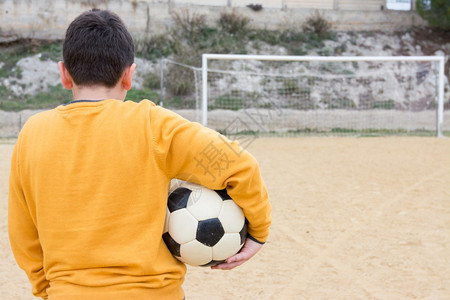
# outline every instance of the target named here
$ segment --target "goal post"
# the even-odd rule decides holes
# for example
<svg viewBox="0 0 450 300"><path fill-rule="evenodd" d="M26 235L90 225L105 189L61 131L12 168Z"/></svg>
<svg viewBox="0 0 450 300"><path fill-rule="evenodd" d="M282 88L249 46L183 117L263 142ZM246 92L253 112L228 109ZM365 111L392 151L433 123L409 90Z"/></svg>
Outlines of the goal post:
<svg viewBox="0 0 450 300"><path fill-rule="evenodd" d="M235 118L245 125L256 123L250 126L241 127L242 131L261 132L284 132L346 130L350 132L390 131L395 132L411 132L422 129L435 132L441 138L444 134L444 90L445 80L444 67L445 61L443 56L306 56L202 54L202 98L201 112L203 125L225 132L228 126L224 116L221 123L211 124L209 116L213 110L219 110L218 115L227 115L229 123ZM267 68L260 63L279 64ZM424 118L431 119L433 124L425 124ZM232 102L236 102L235 106L226 106Z"/></svg>

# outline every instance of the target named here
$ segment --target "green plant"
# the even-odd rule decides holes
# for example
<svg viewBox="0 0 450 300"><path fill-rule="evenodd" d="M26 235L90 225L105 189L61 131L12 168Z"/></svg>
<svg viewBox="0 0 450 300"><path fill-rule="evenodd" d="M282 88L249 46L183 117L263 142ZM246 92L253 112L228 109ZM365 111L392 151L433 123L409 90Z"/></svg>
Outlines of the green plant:
<svg viewBox="0 0 450 300"><path fill-rule="evenodd" d="M42 42L42 44L38 47L37 51L42 54L41 55L40 60L45 61L45 60L49 60L57 62L62 60L63 59L62 54L62 41L55 41L53 42L47 42L49 43Z"/></svg>
<svg viewBox="0 0 450 300"><path fill-rule="evenodd" d="M329 47L324 47L322 48L318 51L318 54L321 56L331 56L333 54L333 50Z"/></svg>
<svg viewBox="0 0 450 300"><path fill-rule="evenodd" d="M25 94L25 103L28 104L28 108L36 109L41 107L46 108L52 108L63 103L69 102L72 98L72 93L68 90L64 88L61 84L59 84L52 86L48 86L47 90L36 94L31 96Z"/></svg>
<svg viewBox="0 0 450 300"><path fill-rule="evenodd" d="M197 47L215 31L215 29L207 26L206 21L206 15L196 13L190 14L189 10L185 9L178 12L172 12L172 18L175 24L171 32L173 39L181 39L189 45L193 47Z"/></svg>
<svg viewBox="0 0 450 300"><path fill-rule="evenodd" d="M189 98L183 97L185 98L177 97L170 97L172 98L165 99L164 102L164 107L166 107L172 109L194 109L196 106L196 100L191 98Z"/></svg>
<svg viewBox="0 0 450 300"><path fill-rule="evenodd" d="M292 55L296 55L298 56L305 55L307 54L309 49L308 48L306 45L302 44L298 45L294 44L292 45L288 45L287 48L289 54Z"/></svg>
<svg viewBox="0 0 450 300"><path fill-rule="evenodd" d="M248 26L251 20L251 19L240 14L234 9L230 12L223 11L220 16L217 22L218 25L221 30L230 34L242 37L246 36L250 30Z"/></svg>
<svg viewBox="0 0 450 300"><path fill-rule="evenodd" d="M152 73L148 73L144 78L144 87L150 89L160 89L161 84L159 75Z"/></svg>
<svg viewBox="0 0 450 300"><path fill-rule="evenodd" d="M167 107L173 109L179 109L184 108L184 106L183 99L180 97L171 97L173 98L165 99L164 102L164 107Z"/></svg>
<svg viewBox="0 0 450 300"><path fill-rule="evenodd" d="M19 111L25 108L19 103L15 101L7 100L0 100L0 110L7 111Z"/></svg>
<svg viewBox="0 0 450 300"><path fill-rule="evenodd" d="M169 98L172 97L183 97L187 96L191 97L195 89L195 79L193 69L178 65L169 65L171 66L164 71L164 81L165 97ZM192 65L188 62L185 62L186 65Z"/></svg>
<svg viewBox="0 0 450 300"><path fill-rule="evenodd" d="M0 77L9 77L11 76L20 78L21 69L15 66L19 60L25 57L41 53L40 60L48 60L57 61L62 60L62 45L61 41L40 41L32 39L23 39L7 45L2 45L0 52Z"/></svg>
<svg viewBox="0 0 450 300"><path fill-rule="evenodd" d="M172 44L174 59L182 63L195 66L201 64L201 54L206 52L215 53L237 53L242 54L246 53L246 48L249 30L246 25L250 20L236 13L223 13L217 24L219 28L210 27L206 24L206 15L195 14L191 14L186 10L174 13L172 17L174 20L174 25L169 33Z"/></svg>
<svg viewBox="0 0 450 300"><path fill-rule="evenodd" d="M299 91L299 85L297 80L295 79L290 79L283 81L282 87L278 89L278 94L281 95L285 96L286 95L291 95Z"/></svg>
<svg viewBox="0 0 450 300"><path fill-rule="evenodd" d="M315 14L306 19L305 23L302 26L303 32L308 33L313 33L319 37L323 38L328 36L330 34L331 30L331 23L326 20L317 10Z"/></svg>
<svg viewBox="0 0 450 300"><path fill-rule="evenodd" d="M240 97L232 95L226 94L227 95L222 95L218 97L214 100L214 104L209 107L211 109L221 109L236 110L243 109L244 107L244 100Z"/></svg>
<svg viewBox="0 0 450 300"><path fill-rule="evenodd" d="M173 96L184 96L191 95L195 88L195 79L194 81L192 70L187 68L171 68L166 74L164 80L165 87L167 91L167 93Z"/></svg>
<svg viewBox="0 0 450 300"><path fill-rule="evenodd" d="M267 43L271 45L276 45L280 43L281 42L280 37L280 32L275 30L261 29L256 29L258 30L254 30L249 33L249 39L255 41L261 41Z"/></svg>
<svg viewBox="0 0 450 300"><path fill-rule="evenodd" d="M71 92L63 88L61 84L50 86L49 85L46 91L40 92L34 95L30 95L16 96L10 91L4 87L0 88L0 95L2 100L0 100L0 109L8 111L17 111L27 109L42 109L53 108L61 104L69 102L72 98Z"/></svg>
<svg viewBox="0 0 450 300"><path fill-rule="evenodd" d="M213 37L211 41L210 46L207 50L211 53L226 53L243 54L247 53L246 47L246 43L247 39L244 37L240 37L229 34L228 33L220 32Z"/></svg>
<svg viewBox="0 0 450 300"><path fill-rule="evenodd" d="M152 101L156 103L159 103L160 99L160 94L147 88L139 90L137 89L131 89L127 92L126 99L131 101L138 102L144 99L147 99Z"/></svg>
<svg viewBox="0 0 450 300"><path fill-rule="evenodd" d="M10 95L11 91L10 93L9 89L2 85L0 85L0 101L6 99L8 99Z"/></svg>
<svg viewBox="0 0 450 300"><path fill-rule="evenodd" d="M288 54L293 55L306 55L311 49L322 48L324 45L323 41L328 39L335 40L337 35L329 30L326 34L318 34L313 30L306 29L306 31L302 32L297 28L292 27L284 30L277 30L259 29L252 31L249 35L250 40L259 40L267 43L271 45L278 45L284 47L288 50Z"/></svg>
<svg viewBox="0 0 450 300"><path fill-rule="evenodd" d="M345 42L341 44L341 45L334 48L334 54L340 55L344 53L347 49L347 46Z"/></svg>
<svg viewBox="0 0 450 300"><path fill-rule="evenodd" d="M372 104L372 108L375 109L379 109L390 110L394 109L395 105L395 101L391 99L390 100L380 101L374 101Z"/></svg>
<svg viewBox="0 0 450 300"><path fill-rule="evenodd" d="M303 41L303 37L301 32L296 30L296 28L290 28L292 29L287 29L282 31L278 33L280 42L285 43L290 43L301 42Z"/></svg>
<svg viewBox="0 0 450 300"><path fill-rule="evenodd" d="M331 94L325 94L321 100L321 101L327 108L328 109L356 109L356 105L354 101L346 97L338 98Z"/></svg>
<svg viewBox="0 0 450 300"><path fill-rule="evenodd" d="M167 34L156 35L152 36L148 39L143 39L135 41L136 54L142 57L153 61L162 57L166 57L174 52L174 44Z"/></svg>
<svg viewBox="0 0 450 300"><path fill-rule="evenodd" d="M429 26L439 28L446 30L450 30L450 2L447 0L416 0L416 8L420 16L428 22Z"/></svg>
<svg viewBox="0 0 450 300"><path fill-rule="evenodd" d="M0 62L2 63L0 66L0 77L5 77L14 76L14 73L16 69L16 64L20 59L29 55L31 54L26 50L21 47L10 47L12 48L7 48L3 49L0 52Z"/></svg>
<svg viewBox="0 0 450 300"><path fill-rule="evenodd" d="M322 48L324 39L334 39L335 35L331 32L329 23L318 14L308 19L303 27L305 32L301 32L300 28L290 28L283 30L251 29L250 23L251 19L240 14L236 10L222 12L214 27L209 26L206 21L206 15L191 13L186 9L172 13L173 25L167 33L152 37L149 41L137 41L137 52L145 58L153 59L173 55L173 59L181 63L196 66L201 64L200 58L202 53L228 53L243 54L247 53L247 46L249 41L253 41L255 45L261 46L259 42L285 47L290 55L306 55L310 49ZM323 54L330 55L332 51Z"/></svg>

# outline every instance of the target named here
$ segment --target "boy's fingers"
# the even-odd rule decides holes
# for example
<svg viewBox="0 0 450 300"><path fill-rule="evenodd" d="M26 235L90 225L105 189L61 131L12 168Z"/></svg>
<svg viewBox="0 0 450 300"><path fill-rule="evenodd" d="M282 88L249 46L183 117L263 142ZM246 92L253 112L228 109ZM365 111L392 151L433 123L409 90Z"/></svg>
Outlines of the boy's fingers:
<svg viewBox="0 0 450 300"><path fill-rule="evenodd" d="M244 246L239 253L236 254L227 259L226 262L215 266L211 267L213 269L230 270L242 264L247 261L252 257L261 249L262 245L251 240L252 239L247 239L245 244Z"/></svg>
<svg viewBox="0 0 450 300"><path fill-rule="evenodd" d="M211 267L212 269L229 270L230 270L244 263L246 261L235 261L237 262L228 263L224 263Z"/></svg>
<svg viewBox="0 0 450 300"><path fill-rule="evenodd" d="M241 253L239 253L237 254L233 256L232 256L226 260L227 263L231 263L243 260L246 260L250 258L251 257L246 257L246 255Z"/></svg>
<svg viewBox="0 0 450 300"><path fill-rule="evenodd" d="M210 268L214 269L229 270L234 268L242 264L248 260L249 258L248 256L248 258L240 253L237 254L227 259L226 262L220 264L212 267Z"/></svg>

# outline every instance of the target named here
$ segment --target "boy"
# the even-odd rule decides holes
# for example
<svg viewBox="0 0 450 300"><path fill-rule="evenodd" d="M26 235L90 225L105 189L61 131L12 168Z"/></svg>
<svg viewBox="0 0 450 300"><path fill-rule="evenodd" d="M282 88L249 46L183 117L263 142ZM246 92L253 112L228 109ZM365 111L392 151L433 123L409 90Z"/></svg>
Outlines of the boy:
<svg viewBox="0 0 450 300"><path fill-rule="evenodd" d="M212 189L227 189L230 196L242 207L249 222L249 234L243 249L215 269L231 269L245 262L258 252L267 238L271 220L268 196L256 162L252 156L214 131L187 120L146 100L136 103L124 100L131 85L134 68L134 48L131 36L118 16L108 11L94 10L82 14L71 23L67 30L63 48L63 61L58 64L62 82L65 88L72 90L74 100L67 104L36 115L27 122L20 134L13 153L10 181L9 206L9 233L12 250L19 265L28 275L34 295L47 299L110 299L183 299L184 293L181 287L186 270L185 266L171 255L162 239L169 183L172 178L192 181ZM205 163L212 145L220 156L212 166Z"/></svg>

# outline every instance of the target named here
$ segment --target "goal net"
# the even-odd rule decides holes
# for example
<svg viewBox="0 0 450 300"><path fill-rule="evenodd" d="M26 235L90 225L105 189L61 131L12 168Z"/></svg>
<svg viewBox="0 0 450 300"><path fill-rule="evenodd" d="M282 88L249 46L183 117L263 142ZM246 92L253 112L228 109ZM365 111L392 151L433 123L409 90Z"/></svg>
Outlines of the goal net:
<svg viewBox="0 0 450 300"><path fill-rule="evenodd" d="M201 90L202 86L201 82L202 78L202 72L201 68L196 67L177 62L169 59L162 59L161 62L160 85L160 97L159 101L161 106L165 107L177 112L184 117L192 121L198 122L202 122L202 112L201 107L202 103L201 98Z"/></svg>
<svg viewBox="0 0 450 300"><path fill-rule="evenodd" d="M202 103L196 106L197 110L201 109L201 120L203 124L227 135L255 134L260 135L288 135L315 134L338 135L443 135L450 131L448 111L444 109L444 84L447 84L444 77L444 57L327 57L236 55L204 54L202 66Z"/></svg>

